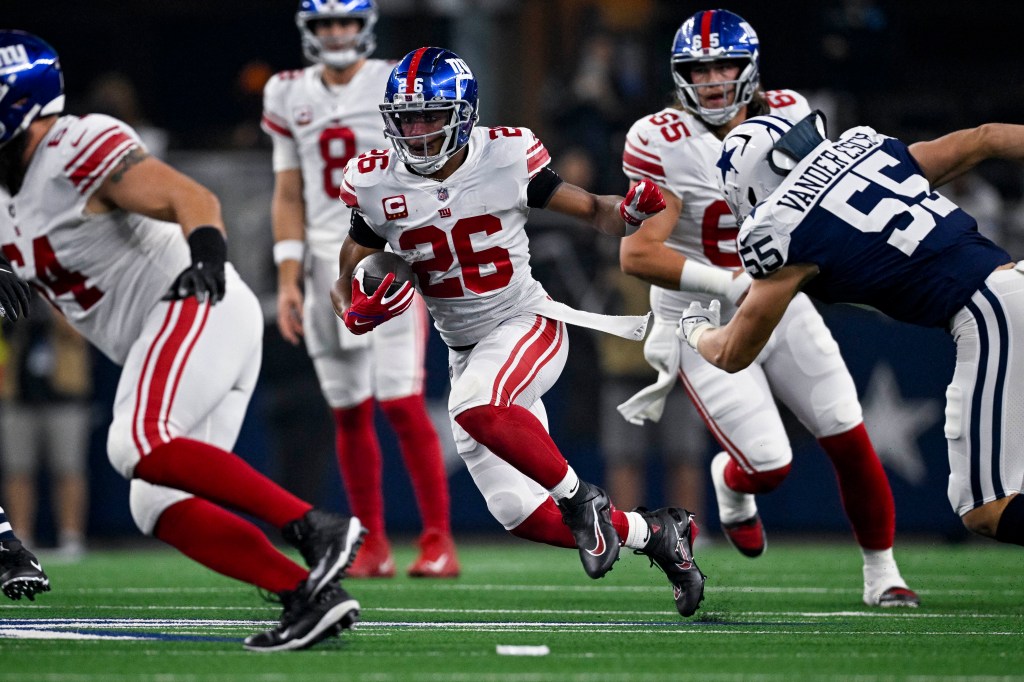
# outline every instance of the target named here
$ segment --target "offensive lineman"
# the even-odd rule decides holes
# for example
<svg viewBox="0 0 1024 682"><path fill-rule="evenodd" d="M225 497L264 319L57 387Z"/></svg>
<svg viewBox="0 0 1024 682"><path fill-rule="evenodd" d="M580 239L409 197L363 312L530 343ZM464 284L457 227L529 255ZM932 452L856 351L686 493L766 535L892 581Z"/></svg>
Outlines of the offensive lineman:
<svg viewBox="0 0 1024 682"><path fill-rule="evenodd" d="M278 266L278 327L284 339L296 345L304 335L324 395L335 419L337 456L350 507L369 531L354 564L347 570L347 577L391 577L396 571L385 529L381 474L382 458L374 423L374 398L394 428L424 526L419 542L421 553L407 571L413 577L458 577L460 569L450 526L448 483L439 440L424 403L424 364L429 322L422 299L416 296L410 314L385 325L371 337L354 335L334 316L327 295L337 274L337 258L351 210L338 200L345 162L362 152L385 147L377 103L394 63L368 57L376 46L373 31L378 14L373 0L357 0L345 3L301 0L296 17L305 54L314 65L301 70L279 73L268 82L264 94L263 128L273 140L275 181L272 210L275 241L274 258ZM304 254L306 261L304 296L302 287Z"/></svg>
<svg viewBox="0 0 1024 682"><path fill-rule="evenodd" d="M478 84L466 63L448 50L426 46L408 54L391 73L381 111L393 150L374 150L349 162L341 196L354 209L351 230L340 252L340 275L332 295L337 313L353 331L364 333L408 308L413 291L410 281L391 294L385 294L395 275L388 274L371 297L362 288L363 270L353 271L359 260L388 246L409 263L443 340L449 347L451 389L448 408L458 449L493 516L515 536L563 547L577 547L587 575L598 579L610 571L622 544L646 555L665 571L672 585L677 609L684 617L694 614L703 596L704 577L693 560L692 543L698 529L685 508L624 512L613 508L603 489L580 480L548 434L542 396L559 377L569 352L565 323L583 324L639 341L646 327L647 317L610 318L577 311L551 300L531 274L525 224L530 207L546 208L589 221L597 231L618 236L637 230L645 219L665 207L656 186L648 182L633 188L626 197L597 196L563 182L548 166L550 158L542 143L527 128L476 127Z"/></svg>
<svg viewBox="0 0 1024 682"><path fill-rule="evenodd" d="M989 124L909 146L866 127L850 128L835 143L824 139L824 125L816 112L797 123L769 115L750 119L725 137L719 162L721 189L741 225L738 244L745 268L755 278L744 303L725 327L719 327L717 300L706 308L696 301L684 312L679 334L708 361L731 373L744 368L761 350L800 289L825 302L845 302L871 306L899 321L948 329L956 345L956 368L946 392L945 426L950 472L947 497L968 530L1004 543L1024 545L1024 446L1020 434L1024 416L1024 368L1016 342L1024 333L1024 266L978 232L975 219L934 190L991 157L1024 161L1024 125Z"/></svg>
<svg viewBox="0 0 1024 682"><path fill-rule="evenodd" d="M157 537L208 568L277 594L284 608L280 626L245 638L245 647L258 652L305 648L357 622L360 606L335 580L352 560L364 532L358 520L322 512L285 491L228 450L235 442L259 370L263 324L257 300L226 259L226 244L219 202L207 189L146 153L134 129L108 115L63 116L63 79L57 52L40 38L18 31L0 31L0 250L19 275L37 288L83 336L123 369L116 392L113 421L108 436L108 456L115 469L130 481L130 511L143 533ZM286 540L299 549L312 570L304 569L276 549L255 525L224 508L257 517L281 530Z"/></svg>
<svg viewBox="0 0 1024 682"><path fill-rule="evenodd" d="M759 43L753 28L739 16L725 10L699 11L683 23L673 42L671 64L679 104L637 121L628 132L622 168L633 183L648 177L660 185L668 208L647 222L645 229L622 241L620 259L622 269L651 283L651 303L656 319L644 353L660 375L660 392L649 388L619 408L627 418L637 421L660 412L660 402L679 379L723 449L712 461L711 469L722 527L728 541L747 557L761 556L767 542L754 494L772 492L790 472L792 451L774 398L781 400L815 437L835 468L843 505L863 554L863 602L882 607L919 606L919 597L905 584L894 558L895 507L888 481L865 428L854 382L827 327L805 294L797 296L764 353L747 370L729 376L694 353L682 353L675 331L679 317L692 299L707 302L716 296L727 300L729 316L750 285L735 249L736 224L717 185L715 167L724 136L748 117L765 112L797 118L811 112L804 97L790 90L762 91L759 87Z"/></svg>

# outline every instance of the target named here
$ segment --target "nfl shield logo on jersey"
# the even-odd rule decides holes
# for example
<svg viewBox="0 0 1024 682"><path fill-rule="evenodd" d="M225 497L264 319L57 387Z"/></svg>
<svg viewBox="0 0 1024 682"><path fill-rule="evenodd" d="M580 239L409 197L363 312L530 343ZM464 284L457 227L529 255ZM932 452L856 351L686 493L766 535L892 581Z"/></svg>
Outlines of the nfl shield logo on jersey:
<svg viewBox="0 0 1024 682"><path fill-rule="evenodd" d="M313 117L312 107L307 105L295 108L293 113L296 124L301 126L311 124Z"/></svg>
<svg viewBox="0 0 1024 682"><path fill-rule="evenodd" d="M436 194L438 199L438 200L443 202L448 200L449 196L449 193L446 187L442 187L437 190Z"/></svg>

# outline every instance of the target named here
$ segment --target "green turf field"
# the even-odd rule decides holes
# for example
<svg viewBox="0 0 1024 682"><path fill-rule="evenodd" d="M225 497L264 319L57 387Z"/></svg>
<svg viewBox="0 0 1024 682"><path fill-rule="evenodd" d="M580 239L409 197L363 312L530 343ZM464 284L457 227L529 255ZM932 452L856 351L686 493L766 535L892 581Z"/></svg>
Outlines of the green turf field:
<svg viewBox="0 0 1024 682"><path fill-rule="evenodd" d="M345 583L364 607L359 628L303 652L256 654L241 649L243 636L271 626L280 611L259 599L254 589L211 573L172 552L157 548L93 553L77 564L45 563L54 588L34 601L0 602L0 678L23 681L150 680L154 682L205 680L411 680L512 682L693 679L719 681L823 679L869 680L1024 680L1024 551L991 543L907 544L897 549L902 570L924 601L920 610L871 610L861 603L860 553L851 543L801 544L773 541L764 557L750 561L720 541L698 551L698 562L709 576L704 604L693 619L678 618L665 577L643 558L625 553L607 578L593 582L585 576L574 552L514 542L460 545L464 576L458 580L426 581L405 578ZM545 656L498 656L497 645L548 646ZM412 560L412 549L396 550L400 568Z"/></svg>

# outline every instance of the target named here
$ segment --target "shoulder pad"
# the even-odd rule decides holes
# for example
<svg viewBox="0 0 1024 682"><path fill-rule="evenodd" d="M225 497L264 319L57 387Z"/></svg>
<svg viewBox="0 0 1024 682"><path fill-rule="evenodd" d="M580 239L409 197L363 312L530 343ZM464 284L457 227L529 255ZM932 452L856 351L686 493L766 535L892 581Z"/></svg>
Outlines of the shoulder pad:
<svg viewBox="0 0 1024 682"><path fill-rule="evenodd" d="M765 210L763 202L744 222L737 237L737 245L742 263L747 273L753 278L757 279L766 277L786 264L790 240L790 233L777 230L770 216L770 211Z"/></svg>

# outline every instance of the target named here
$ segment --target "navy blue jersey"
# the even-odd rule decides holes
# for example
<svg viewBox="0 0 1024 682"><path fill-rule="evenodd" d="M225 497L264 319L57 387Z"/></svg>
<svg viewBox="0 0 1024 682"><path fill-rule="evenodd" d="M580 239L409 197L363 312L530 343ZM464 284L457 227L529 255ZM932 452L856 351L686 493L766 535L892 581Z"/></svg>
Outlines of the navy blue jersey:
<svg viewBox="0 0 1024 682"><path fill-rule="evenodd" d="M758 206L745 223L738 238L743 263L754 277L763 276L786 264L814 263L821 271L803 287L807 293L823 301L867 304L898 320L926 326L946 326L956 312L964 306L995 268L1012 260L1005 251L978 233L975 219L931 189L905 144L864 127L845 132L838 142L823 144L797 165L780 187Z"/></svg>

